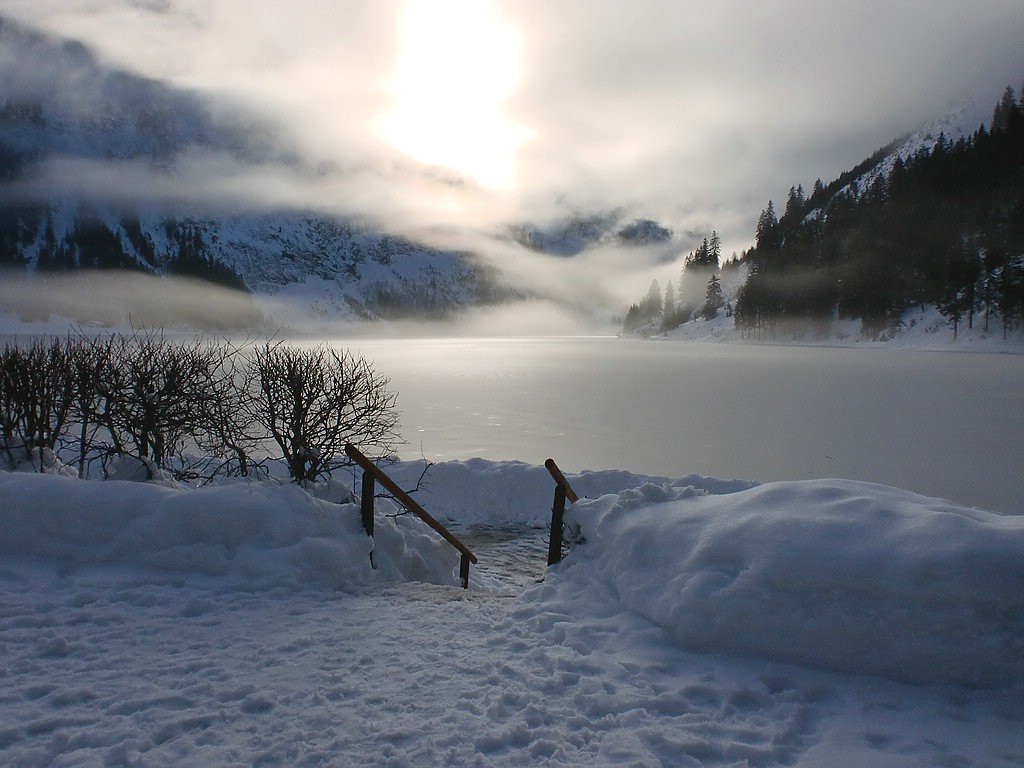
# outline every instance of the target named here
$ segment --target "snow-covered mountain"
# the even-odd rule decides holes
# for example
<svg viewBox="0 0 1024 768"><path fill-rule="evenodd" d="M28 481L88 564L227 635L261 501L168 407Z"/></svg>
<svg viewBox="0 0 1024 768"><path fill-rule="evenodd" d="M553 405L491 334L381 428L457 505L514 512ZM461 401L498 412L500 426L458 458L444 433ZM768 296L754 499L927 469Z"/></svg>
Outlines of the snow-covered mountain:
<svg viewBox="0 0 1024 768"><path fill-rule="evenodd" d="M663 251L664 260L670 260L679 254L680 245L674 241L672 231L653 220L646 218L629 219L623 209L594 213L575 211L543 224L523 224L513 228L511 236L514 241L532 250L558 256L571 256L576 255L591 247L603 245L619 245L653 248Z"/></svg>
<svg viewBox="0 0 1024 768"><path fill-rule="evenodd" d="M860 175L856 180L857 189L868 189L878 177L887 178L898 158L905 163L919 153L930 153L941 139L947 143L954 143L961 139L968 139L981 127L990 123L992 112L991 103L976 102L955 107L945 114L930 121L891 145L888 151L878 163Z"/></svg>
<svg viewBox="0 0 1024 768"><path fill-rule="evenodd" d="M313 179L340 169L308 168L276 127L194 94L103 66L85 46L29 31L0 17L0 265L41 272L89 267L136 270L160 275L184 274L248 289L259 297L289 298L316 316L368 318L442 316L465 307L513 298L517 292L471 254L434 249L387 233L354 219L280 206L260 208L213 206L177 193L137 198L124 186L125 170L148 179L164 179L173 188L180 163L220 159L225 163L282 165L297 177ZM96 170L112 163L121 173L107 181Z"/></svg>
<svg viewBox="0 0 1024 768"><path fill-rule="evenodd" d="M887 179L897 160L905 163L918 154L929 154L941 140L947 144L953 144L962 139L969 139L979 128L990 125L992 114L992 103L981 99L951 107L948 111L888 144L828 185L831 193L822 198L826 204L835 196L856 196L861 192L870 189L879 179ZM824 213L819 205L809 208L805 218L816 219Z"/></svg>

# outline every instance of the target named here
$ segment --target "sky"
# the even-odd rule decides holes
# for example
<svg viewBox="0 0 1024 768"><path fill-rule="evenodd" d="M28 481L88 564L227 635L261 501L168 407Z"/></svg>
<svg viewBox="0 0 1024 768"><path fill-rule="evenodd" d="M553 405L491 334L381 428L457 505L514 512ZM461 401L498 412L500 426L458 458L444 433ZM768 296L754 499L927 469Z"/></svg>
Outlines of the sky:
<svg viewBox="0 0 1024 768"><path fill-rule="evenodd" d="M237 196L256 195L376 216L408 231L428 231L456 238L575 210L623 208L632 215L653 217L685 237L720 232L726 256L752 244L756 219L771 198L780 209L790 186L832 179L896 137L971 99L989 110L1007 84L1024 85L1024 3L1014 0L862 0L858 3L784 0L328 0L0 0L0 12L39 30L81 40L114 65L273 119L310 163L350 169L345 182L325 181L312 185L282 169L219 168L218 189ZM206 162L191 162L182 173L200 174ZM195 188L210 188L197 174Z"/></svg>

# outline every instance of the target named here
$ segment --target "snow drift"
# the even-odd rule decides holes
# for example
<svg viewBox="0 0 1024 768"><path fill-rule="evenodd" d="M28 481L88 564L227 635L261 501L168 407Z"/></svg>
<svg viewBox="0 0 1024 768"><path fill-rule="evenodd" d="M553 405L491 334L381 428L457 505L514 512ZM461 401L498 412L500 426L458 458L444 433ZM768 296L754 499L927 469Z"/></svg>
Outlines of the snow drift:
<svg viewBox="0 0 1024 768"><path fill-rule="evenodd" d="M462 461L448 461L430 465L426 470L423 462L401 462L386 469L404 487L420 486L414 495L436 518L464 525L519 526L539 528L550 524L554 486L551 476L545 467L517 461L493 461L476 458ZM571 475L571 484L580 497L595 497L637 487L649 482L668 482L668 478L633 473L625 470L586 471ZM672 481L710 493L729 493L754 487L756 482L743 480L722 480L694 475Z"/></svg>
<svg viewBox="0 0 1024 768"><path fill-rule="evenodd" d="M150 482L98 481L0 471L0 574L4 691L0 698L0 763L7 765L550 765L662 765L855 766L1020 765L1024 756L1021 653L1023 519L967 510L886 487L830 479L759 486L697 477L655 481L619 471L568 475L577 492L606 495L577 503L570 514L588 539L536 585L544 564L543 530L527 529L550 507L552 487L543 467L476 459L431 466L420 498L431 512L500 530L494 546L473 546L482 561L466 594L454 578L455 550L410 519L377 515L376 571L369 568L369 541L343 488L228 481L198 489ZM404 463L388 468L418 479L423 464ZM917 687L837 668L928 683ZM517 574L492 591L503 566ZM1006 683L970 689L945 683Z"/></svg>
<svg viewBox="0 0 1024 768"><path fill-rule="evenodd" d="M1024 519L959 507L885 486L842 480L773 483L727 495L712 496L685 483L647 484L632 490L576 504L569 516L587 542L573 550L559 577L585 585L600 579L625 605L667 629L682 646L696 651L748 654L843 672L881 675L905 682L983 685L1024 681Z"/></svg>
<svg viewBox="0 0 1024 768"><path fill-rule="evenodd" d="M633 612L664 628L679 646L694 652L749 655L836 672L879 675L903 682L985 686L1024 683L1024 518L968 509L885 486L840 479L762 484L690 476L671 481L612 471L568 475L577 492L600 497L580 500L567 517L583 540L529 600L582 601L600 614ZM375 539L366 536L347 490L318 485L310 492L289 484L231 481L200 489L124 481L92 482L51 474L0 472L0 558L44 559L71 570L92 566L130 567L157 579L198 577L210 589L293 593L318 589L351 591L388 581L418 581L457 586L458 552L413 517L395 517L388 501L379 499ZM431 465L416 496L435 516L456 526L541 527L547 523L554 485L544 468L521 463L474 460ZM409 488L422 472L422 462L401 462L388 469L399 483ZM485 573L470 585L490 589Z"/></svg>
<svg viewBox="0 0 1024 768"><path fill-rule="evenodd" d="M414 580L457 585L458 553L415 518L378 515L373 540L362 529L358 506L319 499L295 485L239 482L198 489L125 481L90 482L57 475L0 472L0 555L7 557L39 557L57 560L71 568L93 565L140 566L160 572L217 577L224 586L249 590L350 589L376 581ZM371 568L370 551L374 550L375 568Z"/></svg>

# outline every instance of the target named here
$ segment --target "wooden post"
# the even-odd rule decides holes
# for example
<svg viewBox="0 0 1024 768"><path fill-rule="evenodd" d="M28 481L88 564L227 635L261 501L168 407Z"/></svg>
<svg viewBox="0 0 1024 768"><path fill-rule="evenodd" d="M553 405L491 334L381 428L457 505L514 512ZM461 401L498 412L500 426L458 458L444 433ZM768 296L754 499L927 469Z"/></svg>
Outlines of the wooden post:
<svg viewBox="0 0 1024 768"><path fill-rule="evenodd" d="M545 467L555 482L556 486L552 511L551 529L549 542L548 561L548 566L561 562L561 554L563 539L563 518L566 499L571 503L576 503L579 498L553 459L549 457L545 462Z"/></svg>
<svg viewBox="0 0 1024 768"><path fill-rule="evenodd" d="M363 468L365 472L369 473L405 507L439 534L462 554L460 565L460 572L463 576L463 586L468 589L468 574L469 564L478 562L477 557L457 538L440 523L430 515L386 474L352 444L346 444L345 451L347 455ZM372 502L372 492L369 496Z"/></svg>
<svg viewBox="0 0 1024 768"><path fill-rule="evenodd" d="M360 496L362 524L368 535L372 537L374 534L374 509L375 481L371 472L364 471L362 477L361 498Z"/></svg>
<svg viewBox="0 0 1024 768"><path fill-rule="evenodd" d="M375 481L371 472L364 471L362 478L361 496L360 500L362 524L368 535L372 538L374 535L374 511ZM372 547L369 555L372 570L376 568L373 549Z"/></svg>
<svg viewBox="0 0 1024 768"><path fill-rule="evenodd" d="M566 497L570 503L575 503L579 500L577 495L573 490L562 472L552 458L548 458L545 462L545 466L554 480L556 484L561 486L565 489Z"/></svg>
<svg viewBox="0 0 1024 768"><path fill-rule="evenodd" d="M560 562L562 558L563 526L563 521L565 502L567 498L565 488L558 483L555 488L551 522L547 565L550 566Z"/></svg>

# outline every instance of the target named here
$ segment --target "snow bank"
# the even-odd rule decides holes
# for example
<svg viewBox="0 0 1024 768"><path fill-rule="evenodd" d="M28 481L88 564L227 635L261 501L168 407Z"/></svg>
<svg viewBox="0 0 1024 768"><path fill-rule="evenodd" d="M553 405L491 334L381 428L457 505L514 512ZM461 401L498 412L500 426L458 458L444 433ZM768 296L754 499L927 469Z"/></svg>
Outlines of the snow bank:
<svg viewBox="0 0 1024 768"><path fill-rule="evenodd" d="M582 584L602 583L628 607L667 629L682 646L695 651L739 653L810 665L827 670L881 675L905 682L983 685L1024 681L1024 519L962 508L884 486L841 480L771 483L729 495L714 496L681 482L654 484L574 505L568 518L580 527L587 543L572 550L561 577Z"/></svg>
<svg viewBox="0 0 1024 768"><path fill-rule="evenodd" d="M381 500L373 540L362 530L358 506L321 500L293 485L239 482L198 489L121 481L82 481L57 475L0 472L0 556L55 558L70 567L101 564L141 566L166 572L220 577L220 584L250 590L322 588L346 590L378 580L415 580L457 585L458 553L413 517L389 518ZM371 548L376 569L370 567Z"/></svg>
<svg viewBox="0 0 1024 768"><path fill-rule="evenodd" d="M670 481L611 471L568 475L583 499L571 508L567 519L586 538L549 577L544 600L590 601L598 616L633 611L665 628L683 648L700 652L743 654L845 672L880 675L904 682L985 685L1024 682L1024 519L963 508L884 486L840 480L753 484L692 476ZM86 566L131 567L133 578L207 579L205 588L248 591L351 590L383 581L423 581L457 586L458 552L411 516L394 517L391 502L378 498L375 539L366 536L347 488L332 484L306 491L290 484L234 482L198 489L151 482L82 481L53 474L0 472L0 559L43 558L71 571ZM461 526L543 526L548 524L554 485L543 466L475 459L431 466L416 496L433 515ZM390 470L403 486L416 485L423 463L402 461ZM486 587L486 572L470 581Z"/></svg>
<svg viewBox="0 0 1024 768"><path fill-rule="evenodd" d="M411 489L419 483L419 489L412 494L430 514L443 521L466 525L513 526L541 528L550 525L554 483L546 468L516 461L497 462L477 458L463 461L451 461L431 465L424 474L424 461L404 461L385 469L404 488ZM667 478L639 475L619 469L565 474L579 497L596 497L629 489L651 482L668 482ZM730 493L757 485L751 481L716 479L694 475L675 481L712 493Z"/></svg>

